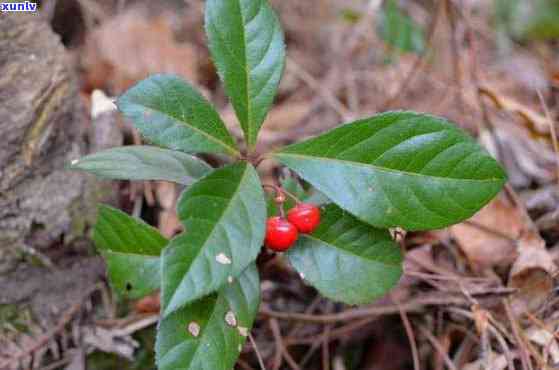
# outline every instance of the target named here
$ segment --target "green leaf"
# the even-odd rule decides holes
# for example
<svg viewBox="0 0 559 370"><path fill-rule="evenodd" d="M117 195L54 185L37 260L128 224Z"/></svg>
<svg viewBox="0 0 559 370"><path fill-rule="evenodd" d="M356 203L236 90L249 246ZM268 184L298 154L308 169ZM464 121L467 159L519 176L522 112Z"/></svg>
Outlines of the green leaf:
<svg viewBox="0 0 559 370"><path fill-rule="evenodd" d="M335 203L360 219L376 227L385 228L398 226L410 230L418 230L442 228L469 218L488 202L499 192L506 180L506 176L501 166L469 136L449 122L441 118L412 112L389 112L341 126L313 139L287 147L273 156L292 169Z"/></svg>
<svg viewBox="0 0 559 370"><path fill-rule="evenodd" d="M188 185L193 181L202 177L209 173L213 169L200 159L184 153L150 146L128 146L110 149L89 155L72 164L72 169L80 170L91 173L103 178L114 179L139 180L164 180Z"/></svg>
<svg viewBox="0 0 559 370"><path fill-rule="evenodd" d="M133 122L135 126L146 139L157 145L190 153L204 152L209 153L220 153L238 156L239 154L234 141L225 126L219 115L209 102L189 84L178 76L158 74L139 82L118 99L117 105L123 114Z"/></svg>
<svg viewBox="0 0 559 370"><path fill-rule="evenodd" d="M386 3L381 14L378 31L381 38L390 46L402 52L409 52L422 53L425 48L425 38L423 28L410 17L401 10L395 0L389 0Z"/></svg>
<svg viewBox="0 0 559 370"><path fill-rule="evenodd" d="M138 298L148 294L160 287L160 261L159 256L162 250L168 242L157 230L140 220L132 217L121 211L105 205L100 205L97 222L94 229L93 239L97 247L105 258L107 263L110 279L113 287L118 293L131 298Z"/></svg>
<svg viewBox="0 0 559 370"><path fill-rule="evenodd" d="M207 296L177 311L160 321L156 345L158 370L196 370L200 369L223 370L232 369L240 353L248 332L252 326L257 313L260 300L260 286L258 274L255 264L251 264L233 283L225 285L218 293ZM229 323L225 320L227 314Z"/></svg>
<svg viewBox="0 0 559 370"><path fill-rule="evenodd" d="M358 220L335 205L329 204L321 212L322 219L319 228L310 235L301 235L296 245L288 251L287 255L294 268L312 285L323 295L335 301L340 301L350 304L360 304L369 303L383 295L397 283L402 273L402 259L399 246L394 242L387 230L377 229Z"/></svg>
<svg viewBox="0 0 559 370"><path fill-rule="evenodd" d="M257 135L276 94L285 63L285 48L282 29L279 21L267 0L207 0L205 13L206 31L209 41L209 47L221 78L225 85L226 92L230 98L242 128L249 147L253 147L256 142Z"/></svg>
<svg viewBox="0 0 559 370"><path fill-rule="evenodd" d="M266 205L262 188L256 170L248 163L241 162L236 164L221 168L195 183L183 193L178 203L178 215L185 228L186 232L172 240L163 253L162 270L163 281L162 299L165 317L190 302L217 290L231 278L237 277L258 255L264 238L266 211Z"/></svg>

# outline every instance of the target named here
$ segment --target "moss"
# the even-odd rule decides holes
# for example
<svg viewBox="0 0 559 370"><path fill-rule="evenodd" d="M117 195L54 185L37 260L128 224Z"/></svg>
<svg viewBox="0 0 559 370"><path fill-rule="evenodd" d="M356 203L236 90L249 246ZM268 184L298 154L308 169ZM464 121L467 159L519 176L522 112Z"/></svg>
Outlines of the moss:
<svg viewBox="0 0 559 370"><path fill-rule="evenodd" d="M29 332L29 326L28 326L31 321L31 314L28 308L13 304L0 304L0 338L8 332Z"/></svg>

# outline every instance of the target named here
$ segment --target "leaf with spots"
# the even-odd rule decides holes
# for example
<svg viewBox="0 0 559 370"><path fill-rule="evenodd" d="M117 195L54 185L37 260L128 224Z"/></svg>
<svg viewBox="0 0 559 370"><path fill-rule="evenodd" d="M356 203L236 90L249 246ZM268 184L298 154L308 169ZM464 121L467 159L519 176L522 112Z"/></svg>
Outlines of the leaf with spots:
<svg viewBox="0 0 559 370"><path fill-rule="evenodd" d="M506 175L500 165L470 137L451 123L442 118L411 112L389 112L344 125L315 138L289 146L274 154L275 158L293 170L337 205L362 220L376 227L385 228L398 226L410 230L420 230L442 228L469 218L492 199L500 191L506 180Z"/></svg>
<svg viewBox="0 0 559 370"><path fill-rule="evenodd" d="M137 145L113 148L89 155L73 163L71 168L91 173L103 178L112 179L141 180L162 180L174 182L188 186L192 181L196 180L210 172L212 168L200 159L188 154L152 146Z"/></svg>
<svg viewBox="0 0 559 370"><path fill-rule="evenodd" d="M360 221L335 205L331 204L324 207L322 211L322 220L320 226L310 235L302 234L294 247L289 250L287 254L290 262L305 280L319 290L321 294L333 300L353 304L362 304L369 303L387 293L398 281L402 272L402 259L399 246L394 242L387 230L378 229Z"/></svg>
<svg viewBox="0 0 559 370"><path fill-rule="evenodd" d="M283 33L281 26L277 17L267 0L206 0L205 24L210 50L220 76L224 84L242 128L249 147L253 147L256 142L258 132L266 116L276 94L285 63L285 49Z"/></svg>
<svg viewBox="0 0 559 370"><path fill-rule="evenodd" d="M97 222L94 229L93 238L96 246L105 258L111 283L114 289L120 294L133 299L147 295L160 287L160 261L159 257L162 250L168 242L157 230L140 220L132 217L121 211L105 205L99 205Z"/></svg>
<svg viewBox="0 0 559 370"><path fill-rule="evenodd" d="M177 208L178 215L185 228L185 232L171 241L163 253L162 264L162 298L164 317L187 304L206 295L216 291L226 284L229 277L236 278L252 262L256 259L262 244L265 230L266 204L259 178L253 166L243 161L216 170L192 185L180 197Z"/></svg>
<svg viewBox="0 0 559 370"><path fill-rule="evenodd" d="M156 344L157 363L160 370L197 370L201 369L214 370L228 370L233 368L258 311L260 300L260 285L258 273L255 264L251 264L238 278L222 287L218 292L205 297L181 308L160 321Z"/></svg>
<svg viewBox="0 0 559 370"><path fill-rule="evenodd" d="M137 84L131 88L117 100L117 106L122 113L133 122L135 126L146 139L154 144L175 150L191 153L217 153L235 156L239 155L235 142L214 107L198 92L188 83L179 77L170 74L153 75Z"/></svg>

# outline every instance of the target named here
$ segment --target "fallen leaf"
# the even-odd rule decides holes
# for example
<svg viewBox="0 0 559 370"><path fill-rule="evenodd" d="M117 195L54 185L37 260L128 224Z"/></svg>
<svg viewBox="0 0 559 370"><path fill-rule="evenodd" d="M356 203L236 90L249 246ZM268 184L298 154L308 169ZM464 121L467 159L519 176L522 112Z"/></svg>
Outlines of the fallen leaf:
<svg viewBox="0 0 559 370"><path fill-rule="evenodd" d="M547 184L555 178L555 172L557 160L554 152L551 146L543 145L541 141L535 140L529 135L524 128L511 126L507 127L498 127L491 134L485 129L480 133L479 140L493 155L496 155L495 139L500 143L501 154L500 161L505 167L509 178L509 183L515 188L526 188L535 182L541 184Z"/></svg>
<svg viewBox="0 0 559 370"><path fill-rule="evenodd" d="M514 241L520 234L524 228L522 216L515 207L506 200L504 195L496 198L480 211L476 214L468 221L451 227L451 233L473 268L478 269L483 269L496 266L508 266L515 260L517 253ZM473 226L472 223L474 223L480 226Z"/></svg>
<svg viewBox="0 0 559 370"><path fill-rule="evenodd" d="M197 81L197 53L193 44L177 42L174 37L169 14L164 13L155 17L149 15L148 11L142 7L137 6L123 12L105 22L98 28L92 31L88 38L83 52L82 63L85 73L87 89L104 88L109 87L113 93L121 93L136 82L154 73L175 73L193 82Z"/></svg>
<svg viewBox="0 0 559 370"><path fill-rule="evenodd" d="M168 238L171 238L181 232L184 228L177 216L176 212L173 210L163 210L159 212L158 228L162 235Z"/></svg>
<svg viewBox="0 0 559 370"><path fill-rule="evenodd" d="M134 308L136 312L141 313L159 313L160 309L160 292L156 292L142 298L135 303Z"/></svg>
<svg viewBox="0 0 559 370"><path fill-rule="evenodd" d="M275 107L270 111L268 116L265 121L259 136L260 141L274 141L269 137L280 134L282 135L292 129L297 125L301 123L301 121L309 111L309 106L308 102L299 102L289 103L288 102ZM229 107L222 111L223 119L229 129L233 132L235 136L240 138L242 136L233 108Z"/></svg>
<svg viewBox="0 0 559 370"><path fill-rule="evenodd" d="M162 208L167 210L175 208L177 195L176 188L175 184L170 182L164 181L157 181L155 184L155 190L156 198L159 204Z"/></svg>
<svg viewBox="0 0 559 370"><path fill-rule="evenodd" d="M507 361L506 356L502 354L498 354L494 352L489 352L489 369L494 370L505 370L508 364ZM486 370L485 363L486 361L483 357L473 362L464 365L463 370Z"/></svg>
<svg viewBox="0 0 559 370"><path fill-rule="evenodd" d="M552 364L559 364L559 346L556 339L551 330L546 330L542 328L533 327L526 330L526 337L531 341L537 344L547 351L551 357L552 361Z"/></svg>
<svg viewBox="0 0 559 370"><path fill-rule="evenodd" d="M513 265L509 275L509 279L508 286L519 290L513 296L511 302L511 308L513 313L517 318L526 312L534 312L547 300L552 292L554 284L553 276L557 268L549 252L545 247L545 242L537 232L531 231L524 234L518 243L518 257Z"/></svg>
<svg viewBox="0 0 559 370"><path fill-rule="evenodd" d="M503 95L486 86L479 88L480 94L487 96L494 104L497 108L509 111L516 114L522 118L524 123L534 137L542 137L550 139L550 131L547 119L544 115L539 113L509 97Z"/></svg>
<svg viewBox="0 0 559 370"><path fill-rule="evenodd" d="M159 213L158 218L158 228L165 237L170 238L183 230L183 227L178 218L175 210L177 198L177 188L175 184L163 181L157 181L155 184L155 193L158 203L162 209Z"/></svg>

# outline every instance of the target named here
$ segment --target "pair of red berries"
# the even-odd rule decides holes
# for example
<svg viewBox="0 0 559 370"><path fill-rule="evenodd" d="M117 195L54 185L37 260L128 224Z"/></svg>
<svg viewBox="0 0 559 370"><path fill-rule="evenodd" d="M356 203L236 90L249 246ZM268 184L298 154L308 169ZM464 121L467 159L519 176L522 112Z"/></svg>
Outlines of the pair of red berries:
<svg viewBox="0 0 559 370"><path fill-rule="evenodd" d="M318 226L320 222L320 212L319 208L312 204L299 203L295 207L288 211L287 219L280 216L271 217L267 220L267 224L265 241L265 245L272 250L282 252L290 248L298 238L298 233L312 233Z"/></svg>

